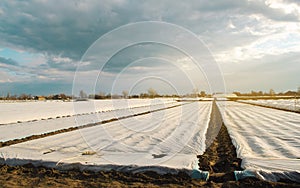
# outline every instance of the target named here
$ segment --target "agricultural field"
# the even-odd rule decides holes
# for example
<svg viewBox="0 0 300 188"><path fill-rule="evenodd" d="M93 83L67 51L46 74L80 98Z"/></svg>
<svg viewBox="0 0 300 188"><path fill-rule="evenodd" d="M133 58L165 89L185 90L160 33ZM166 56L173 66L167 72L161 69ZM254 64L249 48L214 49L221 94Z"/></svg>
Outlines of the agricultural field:
<svg viewBox="0 0 300 188"><path fill-rule="evenodd" d="M298 99L276 99L271 100L240 100L240 102L251 104L259 105L260 106L273 108L286 110L289 111L300 112L300 100Z"/></svg>
<svg viewBox="0 0 300 188"><path fill-rule="evenodd" d="M176 185L206 186L211 187L211 182L216 182L215 187L221 187L225 181L232 185L268 186L279 185L284 187L295 186L299 183L300 159L300 114L235 102L227 101L186 101L178 102L174 99L143 99L141 100L109 100L70 102L40 102L0 103L3 116L0 127L0 163L4 176L12 168L22 174L24 168L31 172L45 168L56 173L67 172L72 176L76 173L85 172L89 174L101 172L103 176L111 178L115 181L114 176L120 176L135 181L136 176L141 176L149 180L156 176L161 183L167 183L170 176ZM14 106L18 112L16 118L11 117ZM34 113L41 105L40 114ZM295 183L271 183L289 181ZM207 141L212 138L211 142Z"/></svg>
<svg viewBox="0 0 300 188"><path fill-rule="evenodd" d="M187 170L191 171L197 168L197 155L201 155L205 149L205 135L209 120L211 102L205 102L201 103L193 103L185 105L132 118L125 119L66 133L59 134L44 138L6 147L0 149L1 155L5 159L7 164L24 164L30 161L37 161L38 165L42 164L51 167L58 166L62 168L71 168L80 166L80 168L119 169L128 169L137 171L150 169L159 173L170 172L169 168ZM89 151L92 155L87 155Z"/></svg>
<svg viewBox="0 0 300 188"><path fill-rule="evenodd" d="M1 114L4 118L0 120L0 133L1 131L0 142L5 142L11 140L25 138L34 135L39 135L45 133L49 133L65 129L77 128L82 126L99 123L125 117L173 106L178 105L177 101L171 100L140 100L121 100L83 101L71 103L57 102L40 102L6 103L0 103L2 107L1 110ZM5 122L12 122L17 120L17 122L5 124ZM11 109L15 103L15 110ZM41 109L37 110L39 105L41 105ZM38 117L43 119L33 119ZM14 117L13 113L18 114ZM81 109L78 111L74 109ZM7 107L10 109L5 109Z"/></svg>
<svg viewBox="0 0 300 188"><path fill-rule="evenodd" d="M89 113L97 113L123 109L132 109L138 107L147 107L152 106L158 104L162 104L175 103L175 99L165 99L162 98L158 99L131 99L129 100L125 99L103 100L99 100L77 101L65 102L60 100L34 101L27 101L23 102L15 101L0 101L0 111L1 117L0 124L5 124L21 122L53 118L60 117L77 115Z"/></svg>
<svg viewBox="0 0 300 188"><path fill-rule="evenodd" d="M228 102L218 102L218 105L222 112L223 120L234 145L236 147L237 157L242 159L242 163L241 167L246 170L246 174L248 173L265 180L274 181L278 181L281 179L287 179L300 182L300 115L296 113L245 104L226 101Z"/></svg>

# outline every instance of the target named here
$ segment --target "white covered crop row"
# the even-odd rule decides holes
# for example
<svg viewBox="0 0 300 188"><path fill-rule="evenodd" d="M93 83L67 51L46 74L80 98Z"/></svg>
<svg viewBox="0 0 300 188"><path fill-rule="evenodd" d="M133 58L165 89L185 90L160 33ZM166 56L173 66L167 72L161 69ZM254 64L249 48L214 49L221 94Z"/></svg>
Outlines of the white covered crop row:
<svg viewBox="0 0 300 188"><path fill-rule="evenodd" d="M181 106L134 117L124 119L96 126L34 140L6 147L0 148L0 163L4 163L13 165L31 162L36 165L41 165L65 169L72 168L87 168L97 170L103 169L104 170L114 169L137 172L150 169L162 173L170 172L175 174L177 170L186 170L190 172L198 168L198 162L197 155L201 155L205 150L205 135L209 123L212 106L212 102L196 102Z"/></svg>
<svg viewBox="0 0 300 188"><path fill-rule="evenodd" d="M261 105L262 106L275 108L287 110L293 111L300 112L300 99L278 99L276 100L240 100L240 101L245 103Z"/></svg>
<svg viewBox="0 0 300 188"><path fill-rule="evenodd" d="M234 145L235 145L238 157L242 159L242 167L249 171L251 171L261 178L272 181L277 181L280 179L288 179L300 182L300 114L250 105L233 102L218 102L218 105L222 112L223 119Z"/></svg>
<svg viewBox="0 0 300 188"><path fill-rule="evenodd" d="M175 99L169 98L159 98L155 99L124 99L102 100L94 100L73 102L53 101L40 101L18 102L0 102L0 113L1 117L0 120L0 124L4 124L20 122L53 118L71 115L75 115L94 112L105 112L113 110L122 109L126 109L144 106L149 106L159 104L176 103Z"/></svg>
<svg viewBox="0 0 300 188"><path fill-rule="evenodd" d="M106 111L95 113L94 112L71 116L55 118L45 119L46 120L29 121L17 123L13 123L0 125L0 142L3 142L16 139L19 139L34 135L38 135L64 129L67 129L73 127L77 127L89 124L99 123L100 122L118 118L126 117L132 115L146 112L166 108L181 104L177 102L168 102L166 103L155 103L149 106L145 106L130 108L121 109ZM137 106L143 103L139 103L132 106Z"/></svg>

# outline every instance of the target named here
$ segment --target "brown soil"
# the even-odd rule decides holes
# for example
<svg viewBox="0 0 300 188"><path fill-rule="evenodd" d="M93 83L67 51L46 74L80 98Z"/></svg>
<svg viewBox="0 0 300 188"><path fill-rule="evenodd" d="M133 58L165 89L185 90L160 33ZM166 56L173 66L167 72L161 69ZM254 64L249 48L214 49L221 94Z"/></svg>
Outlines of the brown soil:
<svg viewBox="0 0 300 188"><path fill-rule="evenodd" d="M275 183L257 180L258 179L246 179L238 182L232 180L226 181L224 177L218 181L209 180L208 182L192 179L184 173L181 173L177 175L165 174L167 175L160 175L153 172L139 173L135 174L118 172L114 171L103 172L79 171L75 170L71 171L59 171L55 169L40 167L35 167L31 165L19 166L13 167L5 165L0 165L0 187L50 187L128 187L217 187L258 187L300 187L300 184L284 183Z"/></svg>
<svg viewBox="0 0 300 188"><path fill-rule="evenodd" d="M195 180L191 180L189 176L183 173L181 173L175 176L168 174L163 176L152 172L140 173L136 174L117 172L118 171L98 172L84 171L82 172L77 170L69 171L60 171L53 169L42 167L35 167L31 165L11 167L12 166L2 165L0 168L0 187L178 187L199 186L206 182L200 182Z"/></svg>
<svg viewBox="0 0 300 188"><path fill-rule="evenodd" d="M229 134L228 134L226 126L223 124L221 115L219 110L215 102L213 102L211 117L209 127L206 134L206 144L208 147L204 154L197 156L199 159L199 169L209 171L210 175L209 181L217 182L234 181L235 179L233 171L237 170L244 170L240 167L241 163L241 159L237 158L237 156L235 148L231 141Z"/></svg>
<svg viewBox="0 0 300 188"><path fill-rule="evenodd" d="M232 144L230 138L224 125L222 125L219 134L216 139L210 146L203 155L199 156L198 155L199 161L199 168L203 170L209 171L210 175L210 176L209 180L212 181L216 182L233 181L235 180L234 173L232 173L236 170L244 170L240 167L241 161L241 159L237 158L236 155L235 148Z"/></svg>
<svg viewBox="0 0 300 188"><path fill-rule="evenodd" d="M137 173L135 174L112 171L104 172L80 171L76 170L68 171L61 171L54 169L42 167L35 167L31 165L19 166L14 167L5 165L0 165L0 188L5 187L90 187L225 187L234 187L253 187L257 188L264 187L296 187L300 188L300 184L279 182L269 182L251 178L243 179L245 180L235 181L233 173L234 170L241 170L240 165L241 160L236 157L235 148L232 144L226 128L223 124L217 136L217 137L210 142L210 146L202 156L198 156L200 169L210 171L210 177L208 181L191 179L186 173L180 173L177 175L165 174L167 175L160 175L153 172ZM211 123L207 134L215 133L214 129L218 129L215 123ZM213 113L217 112L214 106ZM217 118L220 116L215 114Z"/></svg>

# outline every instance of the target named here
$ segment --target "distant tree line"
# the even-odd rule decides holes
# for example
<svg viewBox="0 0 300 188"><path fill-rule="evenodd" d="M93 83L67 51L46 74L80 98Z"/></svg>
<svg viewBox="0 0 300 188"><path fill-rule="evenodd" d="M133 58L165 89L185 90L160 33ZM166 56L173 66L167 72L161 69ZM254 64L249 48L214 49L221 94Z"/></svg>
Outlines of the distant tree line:
<svg viewBox="0 0 300 188"><path fill-rule="evenodd" d="M62 93L62 94L49 95L47 96L43 95L35 96L30 94L12 95L9 93L5 96L0 97L0 100L70 100L72 99L77 100L98 99L119 99L126 98L124 99L139 98L157 98L161 97L168 98L191 97L210 97L212 96L205 93L207 92L203 91L199 92L195 90L191 93L185 94L186 95L171 94L167 94L163 95L158 93L155 89L151 88L150 88L145 92L143 93L130 95L128 91L126 90L122 91L122 94L115 94L100 92L96 94L88 94L83 90L80 91L78 96L73 96L67 95Z"/></svg>
<svg viewBox="0 0 300 188"><path fill-rule="evenodd" d="M184 95L172 94L168 94L162 95L158 93L155 89L150 88L144 93L130 95L128 91L124 90L121 94L115 94L100 92L96 94L86 94L82 89L79 93L79 96L68 95L63 93L45 96L43 95L36 96L31 94L27 94L23 93L24 94L16 95L17 94L12 95L8 92L6 96L0 96L0 100L65 100L69 100L74 99L78 100L95 99L119 99L123 98L127 99L134 98L156 98L161 97L170 98L189 97L193 98L198 97L210 97L213 95L208 94L204 91L199 92L196 88L190 93ZM246 93L236 92L238 91L232 92L238 96L294 96L300 96L300 86L297 91L289 91L276 93L273 89L270 89L269 92L257 91L253 91Z"/></svg>
<svg viewBox="0 0 300 188"><path fill-rule="evenodd" d="M41 95L36 95L28 94L22 93L24 94L16 95L17 94L12 95L9 93L6 94L8 95L0 97L0 100L69 100L73 98L73 96L68 95L61 93L62 94L47 95L49 96Z"/></svg>
<svg viewBox="0 0 300 188"><path fill-rule="evenodd" d="M104 92L100 92L97 94L92 94L87 97L87 96L82 90L80 93L80 97L82 98L86 97L90 99L114 99L129 98L127 99L134 98L157 98L161 97L166 98L170 98L189 97L211 97L211 95L206 93L205 91L198 92L194 92L183 95L173 94L165 94L163 95L158 93L155 89L151 88L149 88L146 92L138 94L129 95L129 92L125 90L123 92L122 90L122 95L116 94L105 94Z"/></svg>
<svg viewBox="0 0 300 188"><path fill-rule="evenodd" d="M299 96L300 94L300 86L297 91L292 91L288 90L290 91L276 93L273 89L270 89L269 92L257 91L252 91L248 93L234 92L232 92L238 96Z"/></svg>
<svg viewBox="0 0 300 188"><path fill-rule="evenodd" d="M146 93L142 93L138 94L129 95L129 92L125 90L121 92L123 93L121 94L110 94L112 93L105 94L104 92L100 92L97 94L91 94L87 97L90 99L119 99L123 98L127 99L136 98L151 98L166 97L171 98L180 97L180 96L175 94L171 95L162 95L158 94L158 93L155 89L151 88L149 88ZM82 95L79 96L82 97Z"/></svg>

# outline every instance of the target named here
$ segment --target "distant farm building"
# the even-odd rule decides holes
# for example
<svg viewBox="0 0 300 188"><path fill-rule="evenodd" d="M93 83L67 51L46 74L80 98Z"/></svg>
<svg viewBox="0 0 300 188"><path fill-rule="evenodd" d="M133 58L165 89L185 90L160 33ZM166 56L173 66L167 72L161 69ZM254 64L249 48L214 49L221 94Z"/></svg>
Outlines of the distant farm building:
<svg viewBox="0 0 300 188"><path fill-rule="evenodd" d="M45 101L47 99L43 96L36 96L35 95L34 100Z"/></svg>

